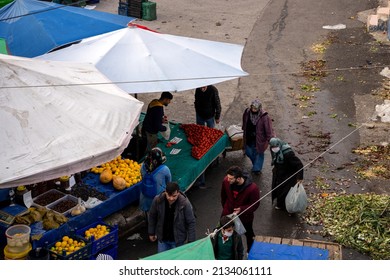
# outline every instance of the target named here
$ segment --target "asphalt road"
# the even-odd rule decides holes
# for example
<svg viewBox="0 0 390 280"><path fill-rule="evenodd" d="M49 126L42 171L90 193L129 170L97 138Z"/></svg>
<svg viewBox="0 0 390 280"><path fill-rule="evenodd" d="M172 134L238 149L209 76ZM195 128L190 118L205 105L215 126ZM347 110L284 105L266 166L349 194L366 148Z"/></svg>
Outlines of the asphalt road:
<svg viewBox="0 0 390 280"><path fill-rule="evenodd" d="M359 36L365 33L365 24L356 19L358 12L377 7L377 3L360 0L330 1L287 0L261 1L250 0L245 5L239 1L205 1L201 0L189 3L182 1L168 2L163 0L158 3L157 20L152 22L140 22L149 27L171 34L246 44L242 60L243 69L251 74L247 77L217 85L220 90L223 108L222 123L224 127L234 124L240 124L243 111L253 98L262 99L264 109L268 111L274 121L274 127L278 136L291 144L306 165L305 170L305 182L310 191L316 192L312 181L319 175L351 181L348 190L352 192L365 191L371 187L354 179L353 170L339 167L354 160L350 150L361 141L359 133L353 133L344 141L334 147L333 153L322 154L328 146L335 143L350 132L349 123L356 123L356 118L354 97L356 93L364 94L379 85L381 79L376 72L370 74L370 80L362 86L352 75L349 83L335 86L333 81L329 79L322 83L320 92L309 105L310 109L303 110L296 98L302 84L306 81L301 75L301 62L319 59L319 55L311 50L312 45L326 40L331 31L323 29L324 25L346 24L348 29L332 34L347 42L356 40L356 47L349 48L348 52L357 51L357 45L366 43L371 38ZM232 165L239 165L250 169L249 161L240 151L228 152L225 158L221 156L218 165L207 170L206 175L207 190L192 188L186 193L196 210L197 222L197 238L203 238L207 229L212 229L217 224L221 210L219 195L221 183L227 169ZM256 234L292 238L310 238L320 240L328 239L308 231L307 225L297 216L290 217L286 213L274 210L271 206L270 192L271 178L270 155L266 153L263 175L254 179L260 188L262 197L259 208L255 214L254 229ZM133 233L139 233L143 240L127 240L128 235L120 240L118 258L123 259L138 259L156 253L157 245L148 241L145 227ZM172 118L184 123L194 121L193 98L191 92L175 94L174 100L167 109ZM325 57L337 67L337 61L346 56L342 44L338 49L330 47ZM343 248L343 259L369 259L368 257L348 248ZM329 142L324 147L320 141L309 137L317 133L330 135ZM360 54L348 59L352 63L367 59L365 50L360 50ZM146 104L153 94L139 96ZM316 111L312 118L302 118L310 110ZM336 121L328 116L332 114L343 116ZM234 2L231 10L228 6Z"/></svg>

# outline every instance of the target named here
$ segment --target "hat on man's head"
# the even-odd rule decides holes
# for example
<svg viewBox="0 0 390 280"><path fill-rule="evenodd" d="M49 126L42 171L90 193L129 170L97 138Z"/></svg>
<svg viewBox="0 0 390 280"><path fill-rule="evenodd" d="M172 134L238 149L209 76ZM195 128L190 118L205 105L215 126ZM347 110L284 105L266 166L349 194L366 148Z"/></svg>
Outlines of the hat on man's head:
<svg viewBox="0 0 390 280"><path fill-rule="evenodd" d="M260 110L262 105L261 104L260 100L258 99L256 99L251 102L251 107L253 107L257 109L258 110Z"/></svg>

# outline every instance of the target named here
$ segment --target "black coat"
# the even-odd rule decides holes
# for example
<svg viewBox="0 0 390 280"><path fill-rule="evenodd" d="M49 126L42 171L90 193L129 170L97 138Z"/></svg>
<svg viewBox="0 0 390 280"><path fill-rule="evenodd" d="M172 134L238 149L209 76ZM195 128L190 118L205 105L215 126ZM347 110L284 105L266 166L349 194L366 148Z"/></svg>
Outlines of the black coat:
<svg viewBox="0 0 390 280"><path fill-rule="evenodd" d="M283 154L284 158L283 163L276 163L275 161L272 171L273 175L272 180L272 201L277 200L277 206L285 210L285 199L291 187L293 187L297 182L297 180L303 180L303 165L300 159L296 156L294 152L290 150L285 154ZM286 181L285 180L291 176L292 176L292 177ZM296 173L293 177L292 175L295 173Z"/></svg>
<svg viewBox="0 0 390 280"><path fill-rule="evenodd" d="M195 110L198 115L204 119L209 119L214 117L216 120L220 119L221 111L221 107L219 95L217 88L211 85L207 87L206 92L202 92L200 88L195 89Z"/></svg>

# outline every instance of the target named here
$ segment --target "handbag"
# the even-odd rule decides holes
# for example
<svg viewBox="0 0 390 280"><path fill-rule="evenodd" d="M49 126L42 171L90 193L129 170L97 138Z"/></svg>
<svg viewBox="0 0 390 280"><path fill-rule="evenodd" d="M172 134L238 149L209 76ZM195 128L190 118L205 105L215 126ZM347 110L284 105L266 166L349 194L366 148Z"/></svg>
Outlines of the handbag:
<svg viewBox="0 0 390 280"><path fill-rule="evenodd" d="M290 189L285 199L286 209L289 213L299 213L304 212L308 204L308 200L307 195L302 183L296 183L295 186Z"/></svg>
<svg viewBox="0 0 390 280"><path fill-rule="evenodd" d="M230 218L235 220L233 220L234 224L234 230L238 233L236 234L242 235L246 233L246 230L240 219L236 214L233 213L226 216Z"/></svg>

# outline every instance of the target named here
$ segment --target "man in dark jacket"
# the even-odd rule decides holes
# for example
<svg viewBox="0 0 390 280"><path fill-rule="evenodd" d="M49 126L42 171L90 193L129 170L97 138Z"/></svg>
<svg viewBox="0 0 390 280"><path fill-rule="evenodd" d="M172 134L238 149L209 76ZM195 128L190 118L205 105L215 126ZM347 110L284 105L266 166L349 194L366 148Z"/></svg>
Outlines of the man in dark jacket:
<svg viewBox="0 0 390 280"><path fill-rule="evenodd" d="M220 100L218 91L216 87L212 85L201 87L195 90L195 99L196 123L199 125L206 125L207 127L214 128L216 122L217 124L220 122L221 108ZM195 184L200 188L206 189L205 182L205 173L202 173L198 179Z"/></svg>
<svg viewBox="0 0 390 280"><path fill-rule="evenodd" d="M149 220L148 227L149 239L153 242L158 240L158 252L161 252L184 245L185 241L190 242L195 241L195 218L192 206L189 200L183 193L179 191L179 187L177 183L173 182L168 182L165 191L154 198L150 209L148 218Z"/></svg>
<svg viewBox="0 0 390 280"><path fill-rule="evenodd" d="M162 92L162 93L159 99L155 99L150 102L148 106L147 110L142 126L142 133L146 136L147 142L147 150L149 151L153 148L157 146L158 140L158 132L164 132L167 128L162 124L168 122L168 120L164 114L164 106L168 106L172 99L173 99L173 95L169 92Z"/></svg>
<svg viewBox="0 0 390 280"><path fill-rule="evenodd" d="M221 216L228 215L234 213L239 216L242 223L246 230L245 237L246 235L247 249L248 253L254 241L255 235L253 229L254 212L256 211L260 203L260 192L258 186L251 180L250 176L239 167L237 166L232 166L227 170L227 174L223 180L221 192L221 203L223 208Z"/></svg>
<svg viewBox="0 0 390 280"><path fill-rule="evenodd" d="M205 125L205 124L209 127L214 128L215 124L220 122L221 108L220 100L218 91L216 87L211 85L195 89L195 105L196 119L196 123L200 125Z"/></svg>

